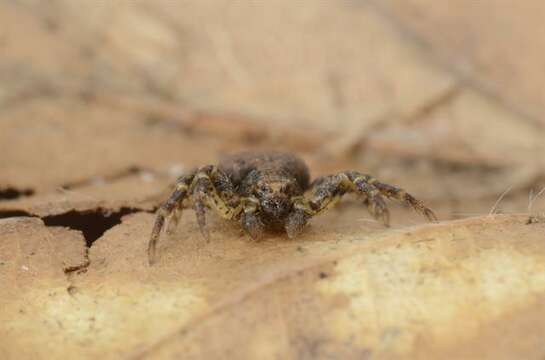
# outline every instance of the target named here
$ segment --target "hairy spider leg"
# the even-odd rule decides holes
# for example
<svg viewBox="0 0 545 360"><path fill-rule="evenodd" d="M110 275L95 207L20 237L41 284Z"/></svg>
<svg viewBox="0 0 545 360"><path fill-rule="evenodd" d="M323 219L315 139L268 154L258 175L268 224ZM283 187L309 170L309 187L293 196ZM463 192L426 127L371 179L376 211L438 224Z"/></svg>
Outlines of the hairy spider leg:
<svg viewBox="0 0 545 360"><path fill-rule="evenodd" d="M264 225L258 215L259 207L259 201L253 197L244 198L242 203L243 209L240 220L241 225L245 232L250 235L251 238L255 240L261 237L264 231Z"/></svg>
<svg viewBox="0 0 545 360"><path fill-rule="evenodd" d="M381 183L377 181L372 184L384 195L389 198L398 200L405 203L419 213L426 217L430 221L435 222L439 221L432 210L425 206L422 202L418 200L413 196L402 189L392 185Z"/></svg>
<svg viewBox="0 0 545 360"><path fill-rule="evenodd" d="M193 201L193 206L201 233L206 240L209 241L209 232L206 226L206 219L205 217L206 209L214 209L222 218L230 220L238 218L242 209L238 201L233 207L234 190L229 179L215 166L207 166L202 169L196 174L192 184L193 193L192 197Z"/></svg>
<svg viewBox="0 0 545 360"><path fill-rule="evenodd" d="M371 177L352 171L347 171L334 175L330 175L316 181L313 185L309 200L309 207L313 210L315 215L325 212L335 206L346 193L355 193L364 197L370 212L375 218L380 219L387 227L389 224L389 212L385 202L379 191L374 185Z"/></svg>
<svg viewBox="0 0 545 360"><path fill-rule="evenodd" d="M175 189L168 199L159 209L148 247L148 256L150 264L153 264L155 257L156 246L165 222L167 222L167 232L173 233L178 223L181 212L183 202L189 195L192 201L200 231L204 238L209 241L209 234L206 227L206 220L205 215L206 209L213 209L222 217L226 219L237 219L242 209L229 178L216 167L209 165L201 168L188 175L182 177L177 181Z"/></svg>
<svg viewBox="0 0 545 360"><path fill-rule="evenodd" d="M311 184L310 191L304 196L293 198L294 208L287 221L286 228L289 237L294 237L300 233L309 218L325 212L335 206L346 193L355 193L364 197L364 202L367 206L370 213L373 217L383 222L385 226L389 226L390 214L383 196L404 202L425 216L431 221L437 220L433 212L422 203L404 190L391 185L384 184L370 176L354 171L346 171L335 175L325 176L317 179Z"/></svg>
<svg viewBox="0 0 545 360"><path fill-rule="evenodd" d="M150 265L154 263L155 259L156 245L160 237L165 222L175 209L177 210L181 205L181 204L188 194L189 184L193 181L194 173L180 177L177 181L174 190L166 201L161 206L157 211L156 218L148 245L148 260ZM176 224L179 219L179 214L173 216L178 216L175 220Z"/></svg>

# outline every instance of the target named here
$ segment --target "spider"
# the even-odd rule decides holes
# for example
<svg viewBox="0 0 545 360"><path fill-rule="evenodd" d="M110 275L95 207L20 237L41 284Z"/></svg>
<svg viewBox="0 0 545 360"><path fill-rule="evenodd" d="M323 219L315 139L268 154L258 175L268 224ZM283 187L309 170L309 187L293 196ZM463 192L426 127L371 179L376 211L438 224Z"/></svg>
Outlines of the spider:
<svg viewBox="0 0 545 360"><path fill-rule="evenodd" d="M385 226L389 226L389 212L384 197L401 200L431 221L438 221L434 213L421 202L401 188L380 182L372 177L356 171L346 171L318 178L311 183L308 169L305 163L293 154L280 152L243 152L223 159L217 166L211 165L202 166L177 179L174 191L158 210L148 247L148 255L150 266L154 263L157 243L166 222L166 233L171 234L176 230L185 199L189 200L195 212L201 234L208 242L209 236L205 216L207 209L213 210L226 219L237 221L249 236L254 239L259 238L265 230L278 230L285 231L290 239L300 234L310 218L324 212L334 206L344 194L354 193L360 196L372 215L383 222Z"/></svg>

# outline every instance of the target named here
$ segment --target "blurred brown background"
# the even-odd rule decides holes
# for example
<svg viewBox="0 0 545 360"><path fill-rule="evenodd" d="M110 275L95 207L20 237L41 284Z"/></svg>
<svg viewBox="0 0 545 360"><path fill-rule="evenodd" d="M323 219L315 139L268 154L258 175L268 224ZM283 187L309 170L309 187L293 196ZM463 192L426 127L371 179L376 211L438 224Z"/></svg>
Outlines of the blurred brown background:
<svg viewBox="0 0 545 360"><path fill-rule="evenodd" d="M177 176L191 166L216 162L219 155L236 150L273 148L294 151L308 161L314 176L353 168L401 186L428 202L444 220L503 213L537 216L545 210L545 197L535 197L545 186L545 29L542 23L545 5L542 1L429 1L281 1L269 2L222 1L68 1L0 0L0 216L5 240L0 245L1 279L9 286L0 304L5 305L3 339L0 349L10 358L24 349L31 358L47 347L60 357L59 342L77 357L102 354L161 356L148 349L160 337L154 330L172 331L187 320L170 321L180 298L172 293L173 308L155 316L156 323L143 324L158 305L147 297L150 289L125 290L129 298L144 296L142 308L117 301L117 290L96 287L107 279L123 276L144 266L143 251L155 208ZM427 354L451 347L405 339L387 345L365 340L365 346L344 344L355 352L309 350L316 345L297 345L308 350L293 358L344 354L348 357ZM367 213L355 205L348 205L314 224L321 234L333 225L337 239L383 231L378 224L369 224ZM41 297L21 289L51 288L51 280L62 289L87 289L78 306L73 293L59 295L67 315L45 315L38 327L24 306L44 315L43 305L19 302ZM197 257L202 270L191 271L167 253L184 241L170 241L162 249L170 274L139 274L155 292L157 284L189 272L188 282L201 280L213 265ZM123 311L143 313L142 317L119 329L97 315L93 299L104 297L104 290L112 299L109 317L124 319ZM394 204L396 228L423 223L421 218ZM243 238L235 240L204 255L196 244L198 256L212 257L239 246L236 257L246 258ZM38 253L44 238L62 239L43 253L45 262L28 258L25 251ZM126 225L124 244L135 249L115 248L116 229ZM191 214L187 215L190 238L199 243ZM20 274L22 266L32 269L26 260L40 268L32 276ZM533 344L516 348L514 354L535 354ZM33 329L50 337L20 340ZM223 285L210 293L232 294L234 287ZM120 265L108 258L136 253ZM378 338L396 336L376 329ZM83 315L80 305L86 303L93 308ZM252 282L238 275L231 275L243 284ZM141 342L123 340L135 334ZM213 297L205 295L206 310ZM278 259L271 255L270 271Z"/></svg>
<svg viewBox="0 0 545 360"><path fill-rule="evenodd" d="M347 1L334 4L280 1L270 4L235 2L123 2L3 1L0 70L1 80L1 188L47 192L68 184L79 183L137 168L166 173L173 166L215 161L219 152L254 146L283 148L304 153L329 170L339 170L349 165L407 186L423 196L452 203L445 216L461 212L485 212L502 192L511 188L508 199L519 194L526 200L531 189L538 192L543 170L543 100L545 35L540 24L541 2L508 3L463 1L452 3ZM525 211L525 203L508 211ZM485 199L485 204L458 204Z"/></svg>

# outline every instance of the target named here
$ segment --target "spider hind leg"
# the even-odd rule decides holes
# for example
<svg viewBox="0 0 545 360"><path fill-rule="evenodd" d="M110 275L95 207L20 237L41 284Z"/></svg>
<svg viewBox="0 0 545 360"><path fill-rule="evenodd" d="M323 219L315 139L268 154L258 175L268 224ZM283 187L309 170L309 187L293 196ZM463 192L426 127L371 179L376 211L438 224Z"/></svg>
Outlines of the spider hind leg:
<svg viewBox="0 0 545 360"><path fill-rule="evenodd" d="M165 223L167 223L167 228L172 231L178 221L179 217L178 209L180 205L187 196L188 193L189 183L193 178L193 174L182 177L177 181L175 189L169 197L157 212L156 219L152 231L148 245L148 260L150 265L154 264L157 243L161 235Z"/></svg>

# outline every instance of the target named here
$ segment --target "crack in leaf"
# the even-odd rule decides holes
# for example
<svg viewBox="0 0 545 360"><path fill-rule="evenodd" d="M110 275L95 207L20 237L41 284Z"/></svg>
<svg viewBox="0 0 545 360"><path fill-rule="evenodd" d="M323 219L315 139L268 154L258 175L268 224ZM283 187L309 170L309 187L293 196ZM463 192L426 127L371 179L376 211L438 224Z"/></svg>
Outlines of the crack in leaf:
<svg viewBox="0 0 545 360"><path fill-rule="evenodd" d="M91 264L88 255L89 250L95 241L99 239L104 233L122 222L122 218L127 215L145 211L139 208L127 207L123 207L116 211L98 207L99 208L83 211L72 210L58 215L44 216L40 217L25 211L17 210L0 211L0 218L21 217L33 217L40 218L47 227L65 227L74 230L80 231L85 240L85 261L81 264L70 266L62 270L67 274L83 271Z"/></svg>

